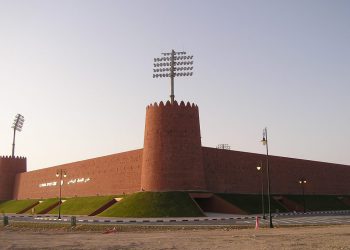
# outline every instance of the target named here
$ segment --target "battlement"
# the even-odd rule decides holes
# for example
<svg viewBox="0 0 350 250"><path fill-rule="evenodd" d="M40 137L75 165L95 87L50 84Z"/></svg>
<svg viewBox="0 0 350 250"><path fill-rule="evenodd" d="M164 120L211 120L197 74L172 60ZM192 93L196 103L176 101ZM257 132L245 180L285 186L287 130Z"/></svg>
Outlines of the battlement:
<svg viewBox="0 0 350 250"><path fill-rule="evenodd" d="M160 101L159 104L156 102L153 104L148 105L146 108L147 111L151 109L164 109L175 108L193 110L198 111L198 107L196 104L188 102L187 101L186 105L184 101L181 101L179 105L177 101L175 101L172 105L169 100L165 103L165 105L163 101Z"/></svg>
<svg viewBox="0 0 350 250"><path fill-rule="evenodd" d="M11 156L0 156L0 159L6 159L21 160L25 160L26 158L27 157L19 156L13 156L15 157Z"/></svg>

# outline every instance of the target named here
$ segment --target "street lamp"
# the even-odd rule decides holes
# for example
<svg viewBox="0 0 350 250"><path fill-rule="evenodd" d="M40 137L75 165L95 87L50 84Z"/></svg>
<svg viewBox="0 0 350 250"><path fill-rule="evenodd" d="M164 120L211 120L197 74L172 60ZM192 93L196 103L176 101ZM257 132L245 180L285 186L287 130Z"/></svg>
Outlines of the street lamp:
<svg viewBox="0 0 350 250"><path fill-rule="evenodd" d="M267 129L267 128L264 128L263 133L263 138L261 141L266 147L266 160L267 172L268 190L268 199L269 217L269 227L272 228L273 228L272 218L271 213L271 202L270 181L269 164L268 144Z"/></svg>
<svg viewBox="0 0 350 250"><path fill-rule="evenodd" d="M20 132L22 129L24 121L24 116L20 115L22 114L17 114L15 117L12 128L14 129L13 139L12 150L12 157L14 157L15 149L15 141L16 131Z"/></svg>
<svg viewBox="0 0 350 250"><path fill-rule="evenodd" d="M263 219L266 219L265 213L264 202L264 189L263 174L262 162L260 162L257 167L257 169L261 174L260 173L261 177L261 191L262 205L262 209Z"/></svg>
<svg viewBox="0 0 350 250"><path fill-rule="evenodd" d="M181 76L192 76L193 74L192 69L193 71L193 56L186 55L186 52L176 52L173 50L169 53L162 53L162 58L154 58L153 78L157 78L170 77L171 81L171 92L170 96L171 104L173 104L175 96L174 95L174 78Z"/></svg>
<svg viewBox="0 0 350 250"><path fill-rule="evenodd" d="M305 194L305 189L304 185L308 182L303 178L302 177L299 181L299 185L300 184L302 189L303 205L303 213L307 212L306 211L306 207Z"/></svg>
<svg viewBox="0 0 350 250"><path fill-rule="evenodd" d="M61 206L62 200L61 193L63 181L62 179L66 177L67 177L66 170L60 169L56 171L56 177L59 177L59 207L58 218L60 221L61 217Z"/></svg>

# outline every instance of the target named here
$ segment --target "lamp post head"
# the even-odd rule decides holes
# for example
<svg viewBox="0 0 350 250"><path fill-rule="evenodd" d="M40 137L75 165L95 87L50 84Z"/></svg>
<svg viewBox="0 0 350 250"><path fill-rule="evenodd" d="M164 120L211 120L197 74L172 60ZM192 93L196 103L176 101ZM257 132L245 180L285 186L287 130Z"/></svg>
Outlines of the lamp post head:
<svg viewBox="0 0 350 250"><path fill-rule="evenodd" d="M59 177L59 173L57 171L56 176L57 177Z"/></svg>
<svg viewBox="0 0 350 250"><path fill-rule="evenodd" d="M64 178L68 176L67 175L65 172L63 175Z"/></svg>
<svg viewBox="0 0 350 250"><path fill-rule="evenodd" d="M258 166L256 167L259 172L261 170L261 166Z"/></svg>
<svg viewBox="0 0 350 250"><path fill-rule="evenodd" d="M264 136L263 139L261 141L263 145L266 145L267 143L267 141Z"/></svg>

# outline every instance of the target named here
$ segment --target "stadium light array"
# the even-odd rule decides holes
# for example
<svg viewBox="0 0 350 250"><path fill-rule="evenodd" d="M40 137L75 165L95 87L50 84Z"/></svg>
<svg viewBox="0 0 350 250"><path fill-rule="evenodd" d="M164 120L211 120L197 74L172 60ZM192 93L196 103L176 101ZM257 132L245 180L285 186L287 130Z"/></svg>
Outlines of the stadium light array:
<svg viewBox="0 0 350 250"><path fill-rule="evenodd" d="M15 147L15 141L16 131L21 132L23 127L24 120L24 116L20 115L22 114L17 114L15 117L12 127L14 130L13 138L12 151L12 157L14 157Z"/></svg>
<svg viewBox="0 0 350 250"><path fill-rule="evenodd" d="M177 77L193 76L193 55L189 55L185 52L176 52L173 50L169 53L161 53L162 57L158 58L154 58L153 78L161 78L170 77L171 81L171 91L170 98L172 105L174 102L174 78Z"/></svg>

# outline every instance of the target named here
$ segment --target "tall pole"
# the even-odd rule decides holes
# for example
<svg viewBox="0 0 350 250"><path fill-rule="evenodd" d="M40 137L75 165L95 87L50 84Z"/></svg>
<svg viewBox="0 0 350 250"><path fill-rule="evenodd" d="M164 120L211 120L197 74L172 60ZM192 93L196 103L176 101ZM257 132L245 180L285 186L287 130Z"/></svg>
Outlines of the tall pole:
<svg viewBox="0 0 350 250"><path fill-rule="evenodd" d="M307 212L306 211L306 207L305 192L305 188L304 184L305 185L307 181L303 178L300 180L299 179L299 183L301 186L302 190L303 206L303 213Z"/></svg>
<svg viewBox="0 0 350 250"><path fill-rule="evenodd" d="M61 217L61 211L62 195L62 183L63 177L66 177L66 171L62 169L59 169L56 174L56 177L59 177L59 196L58 213L58 218L60 221Z"/></svg>
<svg viewBox="0 0 350 250"><path fill-rule="evenodd" d="M171 63L170 70L171 86L171 93L170 97L171 101L171 104L173 104L175 99L173 98L175 98L174 93L174 81L175 73L174 71L175 67L174 63L175 65L175 52L176 51L172 50L171 55Z"/></svg>
<svg viewBox="0 0 350 250"><path fill-rule="evenodd" d="M263 219L266 219L265 213L264 196L264 190L263 175L263 171L262 169L261 176L261 182L262 198L262 205Z"/></svg>
<svg viewBox="0 0 350 250"><path fill-rule="evenodd" d="M266 219L265 212L264 197L264 188L263 175L263 171L262 162L259 162L261 163L257 166L257 170L260 172L261 171L260 175L261 177L261 191L262 207L262 213L263 217L261 218Z"/></svg>
<svg viewBox="0 0 350 250"><path fill-rule="evenodd" d="M62 183L62 169L60 169L59 178L60 176L59 187L59 212L58 219L61 219L61 207L62 199L61 195Z"/></svg>
<svg viewBox="0 0 350 250"><path fill-rule="evenodd" d="M15 153L15 142L16 130L14 127L13 137L12 152L12 157L14 157Z"/></svg>
<svg viewBox="0 0 350 250"><path fill-rule="evenodd" d="M306 211L305 196L304 187L304 183L302 183L302 189L303 203L303 213L307 212Z"/></svg>
<svg viewBox="0 0 350 250"><path fill-rule="evenodd" d="M271 211L271 196L270 179L269 162L268 144L268 140L267 129L266 127L263 131L264 131L263 135L263 139L262 141L263 143L266 147L266 156L267 172L268 190L268 200L269 218L269 227L272 228L273 228L272 218Z"/></svg>

